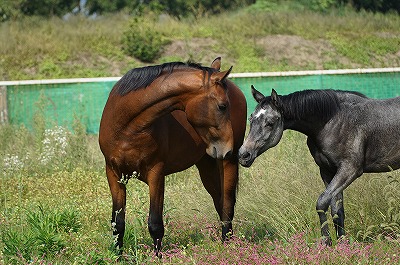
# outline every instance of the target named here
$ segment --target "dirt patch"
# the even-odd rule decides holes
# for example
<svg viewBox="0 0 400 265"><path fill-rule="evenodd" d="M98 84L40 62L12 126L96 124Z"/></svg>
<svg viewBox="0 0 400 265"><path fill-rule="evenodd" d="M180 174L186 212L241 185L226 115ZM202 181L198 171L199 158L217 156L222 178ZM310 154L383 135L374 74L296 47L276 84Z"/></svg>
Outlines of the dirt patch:
<svg viewBox="0 0 400 265"><path fill-rule="evenodd" d="M275 65L285 65L301 69L316 69L337 68L343 66L357 68L361 66L353 63L347 58L338 54L335 49L328 41L320 39L318 40L308 40L299 36L285 35L271 35L257 39L255 44L259 46L264 52L265 60L271 61ZM219 52L219 48L218 41L211 38L194 38L189 40L175 40L165 48L162 57L172 58L170 59L183 61L192 60L207 65L214 59L219 56L226 59L227 55Z"/></svg>
<svg viewBox="0 0 400 265"><path fill-rule="evenodd" d="M195 38L188 40L175 40L170 44L166 46L162 54L162 57L172 58L173 60L177 60L186 61L191 60L202 64L206 66L210 64L216 57L226 57L226 54L218 52L218 41L211 38Z"/></svg>
<svg viewBox="0 0 400 265"><path fill-rule="evenodd" d="M262 38L256 41L256 44L260 46L264 50L266 58L271 61L278 64L285 64L293 66L294 65L300 68L309 69L325 69L327 65L331 65L334 64L339 66L344 65L348 66L359 67L359 65L354 64L347 58L338 54L333 46L328 41L320 39L316 40L308 40L299 36L285 35L270 35Z"/></svg>

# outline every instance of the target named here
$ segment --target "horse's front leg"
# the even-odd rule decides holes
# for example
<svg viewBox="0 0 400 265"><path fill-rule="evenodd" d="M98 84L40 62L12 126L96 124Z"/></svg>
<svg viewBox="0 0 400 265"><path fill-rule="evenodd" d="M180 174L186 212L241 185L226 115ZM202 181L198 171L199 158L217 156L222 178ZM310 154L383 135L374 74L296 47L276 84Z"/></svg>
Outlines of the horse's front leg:
<svg viewBox="0 0 400 265"><path fill-rule="evenodd" d="M162 245L162 239L164 235L163 213L164 193L165 184L164 177L159 171L155 170L148 171L147 182L149 188L150 202L148 222L148 229L151 236L153 240L155 255L161 259L161 253L160 253Z"/></svg>
<svg viewBox="0 0 400 265"><path fill-rule="evenodd" d="M334 197L333 198L331 202L331 214L332 216L337 238L340 239L340 238L345 236L345 232L344 225L345 215L343 197L343 192L340 192L339 194Z"/></svg>
<svg viewBox="0 0 400 265"><path fill-rule="evenodd" d="M122 252L124 232L125 232L125 221L126 199L126 188L125 184L121 181L121 177L112 169L110 165L106 165L106 172L110 190L112 197L112 217L111 222L113 230L114 241L114 245L119 253Z"/></svg>
<svg viewBox="0 0 400 265"><path fill-rule="evenodd" d="M331 214L335 228L337 238L339 239L341 237L345 235L344 224L345 216L343 198L343 191L339 193L336 196L331 199L330 208L331 206ZM333 171L322 168L320 168L320 174L325 185L326 188L332 180L335 174Z"/></svg>
<svg viewBox="0 0 400 265"><path fill-rule="evenodd" d="M238 162L233 159L231 160L223 160L222 163L219 163L220 167L221 181L222 195L221 200L222 209L221 213L222 229L222 240L226 240L226 238L232 234L232 223L234 216L234 209L236 201L236 196L238 180Z"/></svg>

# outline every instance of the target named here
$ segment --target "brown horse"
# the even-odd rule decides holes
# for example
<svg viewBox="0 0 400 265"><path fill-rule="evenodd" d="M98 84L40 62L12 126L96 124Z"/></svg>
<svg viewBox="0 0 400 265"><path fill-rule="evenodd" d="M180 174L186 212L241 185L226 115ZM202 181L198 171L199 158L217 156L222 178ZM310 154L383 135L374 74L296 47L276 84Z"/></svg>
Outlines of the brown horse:
<svg viewBox="0 0 400 265"><path fill-rule="evenodd" d="M227 233L231 231L238 179L238 162L237 153L243 141L246 125L247 107L244 95L236 85L227 79L231 69L223 72L219 71L221 63L220 58L216 58L210 67L203 67L198 64L177 62L132 69L117 82L111 91L103 112L99 133L99 144L105 158L107 177L113 200L112 215L113 235L117 237L116 248L122 250L125 226L126 180L137 172L137 178L149 185L150 203L148 228L154 243L156 256L160 256L161 242L164 234L163 215L164 189L164 179L166 175L186 169L193 165L197 165L203 185L211 196L222 223L222 238L225 239Z"/></svg>

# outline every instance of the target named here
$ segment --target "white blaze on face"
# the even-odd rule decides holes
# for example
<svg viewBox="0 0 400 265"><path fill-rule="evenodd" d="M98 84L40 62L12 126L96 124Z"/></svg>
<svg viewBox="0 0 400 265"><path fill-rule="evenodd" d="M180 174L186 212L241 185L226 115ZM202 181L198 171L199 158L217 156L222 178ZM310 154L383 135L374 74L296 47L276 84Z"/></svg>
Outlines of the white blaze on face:
<svg viewBox="0 0 400 265"><path fill-rule="evenodd" d="M259 116L264 116L266 112L266 110L265 109L261 109L256 113L255 113L254 117L257 118L261 117Z"/></svg>

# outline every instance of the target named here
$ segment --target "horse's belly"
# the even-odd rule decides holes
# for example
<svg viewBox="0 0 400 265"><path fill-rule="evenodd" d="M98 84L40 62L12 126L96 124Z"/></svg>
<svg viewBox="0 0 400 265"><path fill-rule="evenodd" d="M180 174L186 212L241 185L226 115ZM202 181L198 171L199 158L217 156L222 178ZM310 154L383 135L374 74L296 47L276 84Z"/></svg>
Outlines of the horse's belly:
<svg viewBox="0 0 400 265"><path fill-rule="evenodd" d="M376 161L378 162L373 162L369 164L366 164L364 171L366 173L374 173L387 172L398 169L400 168L400 164L399 161L387 161L386 163L383 161Z"/></svg>
<svg viewBox="0 0 400 265"><path fill-rule="evenodd" d="M368 173L372 173L387 172L393 170L400 169L400 149L392 149L392 148L381 151L381 148L375 146L375 152L367 152L366 154L365 161L364 172Z"/></svg>

